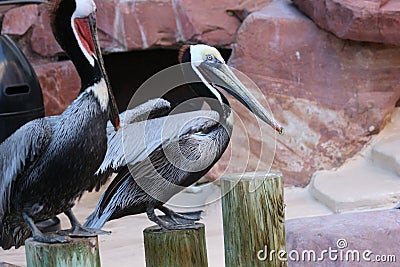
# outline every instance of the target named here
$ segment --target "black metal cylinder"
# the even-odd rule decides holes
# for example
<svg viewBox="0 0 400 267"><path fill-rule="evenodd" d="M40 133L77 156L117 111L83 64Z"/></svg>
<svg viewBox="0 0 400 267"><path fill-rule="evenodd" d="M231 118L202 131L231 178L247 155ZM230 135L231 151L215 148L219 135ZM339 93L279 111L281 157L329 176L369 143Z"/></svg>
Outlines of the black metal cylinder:
<svg viewBox="0 0 400 267"><path fill-rule="evenodd" d="M44 108L42 92L38 79L30 63L22 52L8 36L0 35L0 143L4 140L16 130L28 121L44 116Z"/></svg>

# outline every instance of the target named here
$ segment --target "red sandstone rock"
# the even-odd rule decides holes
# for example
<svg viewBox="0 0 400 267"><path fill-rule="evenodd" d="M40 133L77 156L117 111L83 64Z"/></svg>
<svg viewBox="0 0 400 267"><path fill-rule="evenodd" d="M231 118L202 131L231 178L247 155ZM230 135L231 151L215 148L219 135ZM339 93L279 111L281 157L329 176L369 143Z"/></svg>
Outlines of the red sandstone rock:
<svg viewBox="0 0 400 267"><path fill-rule="evenodd" d="M156 46L170 46L176 43L175 33L177 32L177 27L175 21L175 15L170 1L163 1L153 2L146 1L142 2L129 2L121 3L120 8L121 13L121 18L124 23L119 26L124 28L125 45L127 50L140 48L145 49Z"/></svg>
<svg viewBox="0 0 400 267"><path fill-rule="evenodd" d="M239 3L239 1L226 0L218 1L206 0L208 1L196 1L182 0L181 4L186 12L188 18L190 18L195 30L193 39L210 45L219 46L229 45L235 41L236 32L241 23L234 16L229 16L226 10L236 7ZM266 4L270 2L267 0Z"/></svg>
<svg viewBox="0 0 400 267"><path fill-rule="evenodd" d="M122 2L115 0L110 2L98 1L99 5L98 23L100 31L107 34L109 42L114 43L108 51L114 51L120 49L124 50L139 49L144 49L157 46L174 46L181 39L185 40L195 34L190 21L186 16L185 12L181 7L179 1L162 0L164 1L130 1ZM180 24L182 19L185 25Z"/></svg>
<svg viewBox="0 0 400 267"><path fill-rule="evenodd" d="M234 42L236 32L240 24L239 20L225 11L228 9L246 9L252 11L259 9L269 3L271 0L253 0L244 2L236 0L210 1L165 0L155 1L125 1L115 0L109 1L97 0L98 10L98 23L100 31L104 33L102 40L107 44L106 50L111 51L152 48L161 46L166 47L176 46L181 42L202 42L217 46L227 46Z"/></svg>
<svg viewBox="0 0 400 267"><path fill-rule="evenodd" d="M303 185L307 184L313 172L322 169L329 169L340 166L344 161L358 152L369 138L369 128L380 129L384 123L385 118L390 114L400 96L400 78L399 74L400 58L400 48L376 44L344 41L316 27L314 23L286 1L275 1L262 10L252 13L244 22L238 32L237 43L229 63L251 77L257 84L268 99L275 116L286 128L286 135L282 137L278 136L277 152L273 168L283 172L286 184Z"/></svg>
<svg viewBox="0 0 400 267"><path fill-rule="evenodd" d="M201 42L215 46L228 46L236 41L235 40L237 30L240 25L240 21L236 18L228 14L226 10L240 10L245 9L251 12L258 10L267 5L272 1L270 0L249 0L251 1L226 0L214 1L212 0L200 1L182 0L180 1L171 1L177 3L186 13L187 18L189 18L194 29L193 36L190 40Z"/></svg>
<svg viewBox="0 0 400 267"><path fill-rule="evenodd" d="M361 41L365 41L392 44L400 45L400 38L398 31L400 24L400 1L396 0L304 0L293 0L294 3L306 14L313 19L316 24L322 28L331 32L340 38Z"/></svg>
<svg viewBox="0 0 400 267"><path fill-rule="evenodd" d="M255 11L268 4L271 0L257 0L243 1L239 0L205 1L171 0L146 1L136 0L124 1L120 0L96 0L98 10L97 15L101 45L105 52L113 52L162 47L177 47L183 42L201 42L220 47L228 46L234 42L237 30L241 21L225 12L229 9L238 10ZM48 5L29 5L35 7L39 17L36 18L30 14L26 16L18 8L10 9L8 19L3 21L3 32L23 35L32 24L32 20L36 21L29 41L31 45L33 52L43 57L52 57L62 51L52 35L49 23ZM3 8L0 12L5 12L9 9ZM25 6L23 10L30 6Z"/></svg>
<svg viewBox="0 0 400 267"><path fill-rule="evenodd" d="M117 29L118 30L114 31L116 29L115 25L119 23L119 20L114 17L120 14L117 13L118 4L121 0L110 0L106 1L100 0L96 0L97 12L96 18L97 20L99 36L100 42L107 52L124 50L124 45L121 40L123 37L123 33Z"/></svg>
<svg viewBox="0 0 400 267"><path fill-rule="evenodd" d="M53 56L58 53L62 52L62 50L56 41L52 32L50 24L49 14L48 10L47 5L41 5L39 8L40 15L39 16L38 21L34 27L30 41L31 41L31 46L33 51L44 57Z"/></svg>
<svg viewBox="0 0 400 267"><path fill-rule="evenodd" d="M0 17L2 20L4 16L7 12L8 11L12 9L13 8L15 8L15 5L1 5L0 8Z"/></svg>
<svg viewBox="0 0 400 267"><path fill-rule="evenodd" d="M32 25L36 22L38 14L38 10L37 5L32 4L30 5L26 5L19 7L14 8L8 11L3 18L1 34L21 35L25 34Z"/></svg>
<svg viewBox="0 0 400 267"><path fill-rule="evenodd" d="M398 245L400 242L400 210L387 210L335 215L288 220L286 223L287 249L289 256L289 266L316 266L320 267L331 266L389 266L393 267L398 266L399 255L398 252ZM378 255L386 256L386 263L377 263ZM393 257L388 261L390 255L395 255L396 262ZM325 254L321 254L324 250L328 250ZM366 253L363 258L364 251ZM312 257L310 261L308 257ZM371 259L370 263L367 259Z"/></svg>
<svg viewBox="0 0 400 267"><path fill-rule="evenodd" d="M65 61L61 62L51 63L33 66L40 82L43 92L44 102L46 114L48 116L62 113L65 109L77 96L80 88L80 79L71 61Z"/></svg>

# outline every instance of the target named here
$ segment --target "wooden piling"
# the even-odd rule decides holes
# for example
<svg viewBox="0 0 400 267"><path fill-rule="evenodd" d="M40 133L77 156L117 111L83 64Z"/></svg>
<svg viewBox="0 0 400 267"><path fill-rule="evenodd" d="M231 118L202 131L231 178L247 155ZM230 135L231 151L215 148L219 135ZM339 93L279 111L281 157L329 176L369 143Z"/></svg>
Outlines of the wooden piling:
<svg viewBox="0 0 400 267"><path fill-rule="evenodd" d="M30 238L25 241L25 247L27 267L46 267L50 266L55 267L68 267L72 266L77 267L101 267L99 252L98 239L97 237L79 238L72 238L72 242L66 243L62 243L50 244L37 242Z"/></svg>
<svg viewBox="0 0 400 267"><path fill-rule="evenodd" d="M160 227L156 226L148 227L143 231L144 237L146 264L147 267L157 267L161 266L178 267L185 267L189 266L204 267L208 267L205 237L205 229L204 224L196 223L197 229L170 230L166 231L162 231Z"/></svg>
<svg viewBox="0 0 400 267"><path fill-rule="evenodd" d="M251 173L226 175L221 177L222 205L224 237L225 253L225 266L229 267L244 266L269 266L274 267L287 266L286 242L285 229L283 187L282 173L272 171L268 173Z"/></svg>

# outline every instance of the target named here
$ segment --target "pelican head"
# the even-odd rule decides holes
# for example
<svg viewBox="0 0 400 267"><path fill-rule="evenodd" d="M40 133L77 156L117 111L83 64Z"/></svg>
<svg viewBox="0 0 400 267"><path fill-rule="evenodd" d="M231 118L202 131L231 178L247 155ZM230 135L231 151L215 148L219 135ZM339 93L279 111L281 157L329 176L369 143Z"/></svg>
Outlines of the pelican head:
<svg viewBox="0 0 400 267"><path fill-rule="evenodd" d="M247 108L258 117L269 125L282 135L284 134L284 129L255 98L243 84L226 64L220 53L216 48L202 44L196 44L198 45L183 46L180 52L179 60L181 63L190 62L192 68L194 72L200 79L209 92L211 96L218 100L221 105L225 103L223 95L219 92L219 88L222 88L242 103Z"/></svg>
<svg viewBox="0 0 400 267"><path fill-rule="evenodd" d="M54 0L50 9L52 31L57 41L68 55L74 64L77 70L81 80L81 93L89 88L92 90L104 109L108 107L109 119L117 130L119 126L119 118L117 106L106 73L98 39L96 21L96 6L93 0ZM96 87L104 87L104 83L107 89L101 90Z"/></svg>

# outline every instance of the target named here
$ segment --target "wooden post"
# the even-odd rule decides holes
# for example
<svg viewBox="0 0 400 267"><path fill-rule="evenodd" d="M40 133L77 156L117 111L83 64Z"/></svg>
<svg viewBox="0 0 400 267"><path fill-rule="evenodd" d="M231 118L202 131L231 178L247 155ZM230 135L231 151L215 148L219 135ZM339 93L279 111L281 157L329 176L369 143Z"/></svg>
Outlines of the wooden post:
<svg viewBox="0 0 400 267"><path fill-rule="evenodd" d="M285 230L283 188L282 173L272 171L268 173L255 173L233 174L221 177L222 203L225 255L225 264L228 267L245 266L269 266L274 267L283 266L287 266L286 239Z"/></svg>
<svg viewBox="0 0 400 267"><path fill-rule="evenodd" d="M45 267L49 266L56 267L68 267L72 266L77 267L101 267L99 253L98 238L97 237L79 238L72 238L72 242L69 243L51 244L37 242L30 238L25 241L25 247L27 267Z"/></svg>
<svg viewBox="0 0 400 267"><path fill-rule="evenodd" d="M162 231L160 227L156 226L148 227L143 231L144 237L145 254L147 267L157 267L161 266L180 267L194 266L199 267L204 267L208 266L205 236L205 229L204 224L196 223L197 229L188 229L178 230Z"/></svg>

